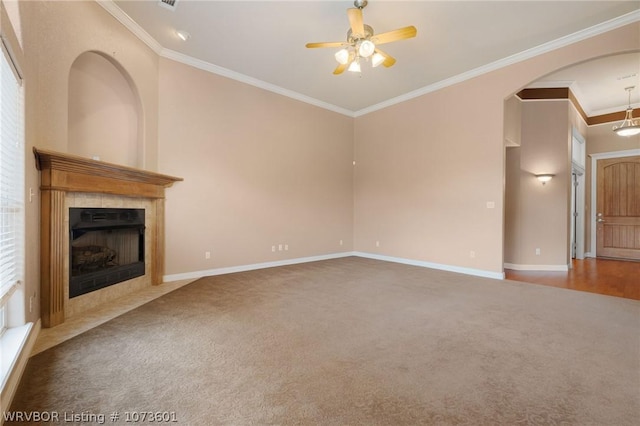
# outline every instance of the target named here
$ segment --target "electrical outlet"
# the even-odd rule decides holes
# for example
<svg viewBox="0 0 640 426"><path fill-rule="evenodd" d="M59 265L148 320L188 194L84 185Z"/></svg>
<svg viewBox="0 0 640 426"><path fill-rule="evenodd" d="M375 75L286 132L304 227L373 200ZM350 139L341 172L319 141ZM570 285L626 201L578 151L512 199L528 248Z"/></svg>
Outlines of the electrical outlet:
<svg viewBox="0 0 640 426"><path fill-rule="evenodd" d="M280 244L278 246L278 251L282 251L283 250L283 246L284 245Z"/></svg>
<svg viewBox="0 0 640 426"><path fill-rule="evenodd" d="M541 249L540 248L536 248L535 250L535 254L538 255L542 254L541 253Z"/></svg>
<svg viewBox="0 0 640 426"><path fill-rule="evenodd" d="M274 252L276 251L276 247L274 244L271 248L271 251Z"/></svg>
<svg viewBox="0 0 640 426"><path fill-rule="evenodd" d="M339 240L339 245L342 246L343 244L343 240Z"/></svg>
<svg viewBox="0 0 640 426"><path fill-rule="evenodd" d="M284 250L287 251L288 251L288 244L285 244L284 246Z"/></svg>
<svg viewBox="0 0 640 426"><path fill-rule="evenodd" d="M470 251L470 258L475 258L476 253L474 252L476 251Z"/></svg>
<svg viewBox="0 0 640 426"><path fill-rule="evenodd" d="M380 242L378 241L376 241L376 247L379 247L380 246Z"/></svg>
<svg viewBox="0 0 640 426"><path fill-rule="evenodd" d="M205 254L205 259L209 259L211 258L211 254L210 251L206 251Z"/></svg>

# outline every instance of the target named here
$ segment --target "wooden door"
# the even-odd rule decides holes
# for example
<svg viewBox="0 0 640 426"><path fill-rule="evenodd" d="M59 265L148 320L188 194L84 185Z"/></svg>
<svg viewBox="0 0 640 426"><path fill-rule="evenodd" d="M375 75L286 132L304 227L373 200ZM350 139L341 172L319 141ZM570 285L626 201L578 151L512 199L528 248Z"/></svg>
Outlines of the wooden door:
<svg viewBox="0 0 640 426"><path fill-rule="evenodd" d="M599 160L597 167L597 256L640 260L640 156Z"/></svg>

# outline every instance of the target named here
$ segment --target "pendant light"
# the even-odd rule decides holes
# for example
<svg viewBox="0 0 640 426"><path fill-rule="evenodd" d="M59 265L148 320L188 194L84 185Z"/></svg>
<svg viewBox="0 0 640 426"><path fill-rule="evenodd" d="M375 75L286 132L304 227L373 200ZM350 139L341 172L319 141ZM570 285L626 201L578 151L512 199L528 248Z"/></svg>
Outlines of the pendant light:
<svg viewBox="0 0 640 426"><path fill-rule="evenodd" d="M613 127L613 131L618 135L627 137L636 135L640 133L640 119L633 119L632 115L633 113L633 109L631 106L631 92L636 86L631 86L624 89L628 92L629 104L628 109L627 107L625 118L620 125Z"/></svg>

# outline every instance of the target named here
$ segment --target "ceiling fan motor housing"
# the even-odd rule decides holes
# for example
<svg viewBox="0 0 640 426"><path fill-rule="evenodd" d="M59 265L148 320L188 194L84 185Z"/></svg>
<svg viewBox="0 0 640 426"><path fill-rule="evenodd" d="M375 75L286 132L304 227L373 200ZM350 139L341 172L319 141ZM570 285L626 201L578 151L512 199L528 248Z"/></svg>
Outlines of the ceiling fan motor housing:
<svg viewBox="0 0 640 426"><path fill-rule="evenodd" d="M353 35L352 30L353 29L349 29L347 33L347 39L349 43L354 44L358 41L360 40L369 39L373 36L374 32L373 28L370 26L365 24L363 25L364 29L364 33L360 38L358 34Z"/></svg>
<svg viewBox="0 0 640 426"><path fill-rule="evenodd" d="M354 0L354 6L357 8L362 9L367 6L368 2L367 0Z"/></svg>

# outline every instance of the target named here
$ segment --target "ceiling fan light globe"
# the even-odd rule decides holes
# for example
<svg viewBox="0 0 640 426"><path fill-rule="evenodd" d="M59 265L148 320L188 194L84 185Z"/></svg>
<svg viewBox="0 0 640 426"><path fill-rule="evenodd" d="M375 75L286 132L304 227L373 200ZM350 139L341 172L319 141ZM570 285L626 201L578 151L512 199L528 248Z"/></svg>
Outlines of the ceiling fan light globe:
<svg viewBox="0 0 640 426"><path fill-rule="evenodd" d="M358 48L358 52L361 57L365 57L366 58L374 54L375 48L375 44L369 40L365 40L360 43L360 44Z"/></svg>
<svg viewBox="0 0 640 426"><path fill-rule="evenodd" d="M349 65L348 70L348 71L353 72L361 72L361 69L359 61L356 59Z"/></svg>
<svg viewBox="0 0 640 426"><path fill-rule="evenodd" d="M379 53L375 53L371 59L373 68L374 67L376 67L380 65L384 62L385 59L384 56Z"/></svg>
<svg viewBox="0 0 640 426"><path fill-rule="evenodd" d="M347 49L344 48L335 53L335 58L338 63L343 65L347 64L350 55Z"/></svg>

